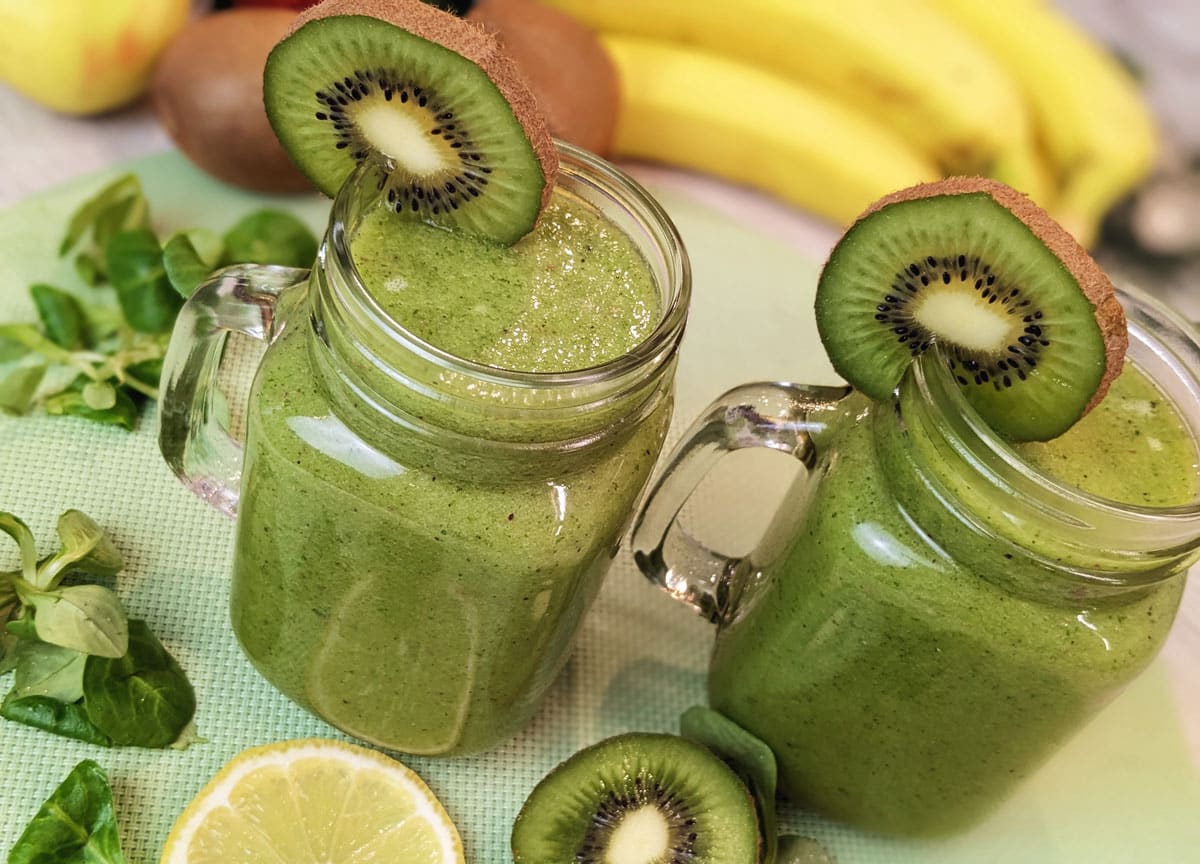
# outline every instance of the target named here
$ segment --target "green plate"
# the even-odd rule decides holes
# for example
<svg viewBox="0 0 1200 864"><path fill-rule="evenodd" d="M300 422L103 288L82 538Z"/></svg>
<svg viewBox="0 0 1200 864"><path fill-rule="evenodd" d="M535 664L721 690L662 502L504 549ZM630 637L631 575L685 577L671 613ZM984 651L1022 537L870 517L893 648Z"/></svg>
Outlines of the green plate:
<svg viewBox="0 0 1200 864"><path fill-rule="evenodd" d="M207 742L184 751L104 750L0 721L0 850L6 852L42 801L80 759L95 758L112 780L126 853L133 864L155 863L173 820L210 776L239 751L265 742L309 736L344 737L277 694L245 661L227 625L226 602L233 525L187 492L160 461L150 412L133 435L68 418L0 418L0 508L22 515L42 541L52 538L55 517L69 507L81 508L110 530L128 563L116 586L131 614L148 620L191 676L199 701L197 724ZM842 864L913 862L1168 862L1193 860L1200 843L1200 780L1183 742L1164 668L1158 663L1049 764L991 820L968 835L936 844L887 842L785 807L781 828L819 838ZM509 862L508 832L521 803L535 782L568 754L607 735L631 729L676 731L680 711L704 699L703 678L713 633L705 623L644 582L623 551L581 633L573 657L530 728L491 753L459 760L404 759L428 781L461 829L469 863ZM811 311L817 265L678 193L662 189L660 197L678 223L693 257L696 300L680 363L676 433L723 389L746 380L774 378L830 383L837 380L819 348ZM50 281L85 292L54 254L68 213L115 170L24 202L0 214L0 321L33 320L26 288L31 281ZM329 205L322 199L266 199L219 186L171 152L125 166L141 175L160 230L201 225L222 230L247 211L268 203L291 209L320 231ZM783 457L764 453L741 460L766 490L733 511L701 507L692 524L727 548L744 548L787 477ZM701 497L715 502L732 493L727 469L704 485ZM16 552L0 542L0 567L12 567Z"/></svg>

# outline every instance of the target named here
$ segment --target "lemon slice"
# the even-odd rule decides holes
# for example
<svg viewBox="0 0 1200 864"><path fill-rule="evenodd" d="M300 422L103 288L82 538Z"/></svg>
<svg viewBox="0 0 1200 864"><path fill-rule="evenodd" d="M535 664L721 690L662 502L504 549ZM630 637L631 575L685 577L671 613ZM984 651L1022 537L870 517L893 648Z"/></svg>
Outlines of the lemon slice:
<svg viewBox="0 0 1200 864"><path fill-rule="evenodd" d="M404 862L408 864L463 864L462 839L439 801L417 775L402 764L372 750L331 740L309 739L272 744L243 751L214 776L177 819L163 851L159 864L366 864L370 862Z"/></svg>

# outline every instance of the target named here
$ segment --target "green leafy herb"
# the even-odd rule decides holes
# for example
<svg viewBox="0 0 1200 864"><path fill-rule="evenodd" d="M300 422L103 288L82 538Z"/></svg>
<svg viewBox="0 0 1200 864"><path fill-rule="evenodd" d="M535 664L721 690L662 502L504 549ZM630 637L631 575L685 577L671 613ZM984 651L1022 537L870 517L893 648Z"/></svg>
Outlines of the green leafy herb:
<svg viewBox="0 0 1200 864"><path fill-rule="evenodd" d="M92 655L87 660L83 682L83 704L90 720L118 745L149 747L167 747L180 736L192 718L196 707L193 689L180 666L161 644L143 621L130 621L128 653L117 660Z"/></svg>
<svg viewBox="0 0 1200 864"><path fill-rule="evenodd" d="M163 262L169 280L173 288L184 298L188 298L211 273L219 263L224 252L224 243L215 233L197 230L173 234L163 246Z"/></svg>
<svg viewBox="0 0 1200 864"><path fill-rule="evenodd" d="M126 319L134 330L145 333L162 333L170 330L183 301L171 286L163 260L163 251L154 233L147 229L122 231L112 236L105 246L105 258L108 274Z"/></svg>
<svg viewBox="0 0 1200 864"><path fill-rule="evenodd" d="M67 703L49 697L33 696L14 698L10 696L0 703L0 718L19 723L49 733L103 747L112 747L114 742L91 722L81 702Z"/></svg>
<svg viewBox="0 0 1200 864"><path fill-rule="evenodd" d="M49 581L39 587L55 587L59 574L75 570L82 571L97 576L114 576L123 568L123 558L105 532L90 517L78 510L72 509L63 513L58 519L56 529L61 545L61 550L41 565L40 577Z"/></svg>
<svg viewBox="0 0 1200 864"><path fill-rule="evenodd" d="M0 412L20 414L28 410L41 383L45 376L48 366L44 363L35 363L17 367L0 379Z"/></svg>
<svg viewBox="0 0 1200 864"><path fill-rule="evenodd" d="M834 859L818 841L812 838L795 835L785 835L779 838L777 864L834 864Z"/></svg>
<svg viewBox="0 0 1200 864"><path fill-rule="evenodd" d="M84 253L79 253L73 260L75 271L81 282L90 287L96 287L103 283L107 277L97 257Z"/></svg>
<svg viewBox="0 0 1200 864"><path fill-rule="evenodd" d="M120 658L127 652L129 636L127 619L120 602L114 593L103 586L87 584L54 589L49 591L34 590L23 592L18 584L18 593L25 604L33 609L35 632L40 640L93 655L111 658Z"/></svg>
<svg viewBox="0 0 1200 864"><path fill-rule="evenodd" d="M17 360L21 359L29 353L29 348L20 342L0 334L0 364L10 363Z"/></svg>
<svg viewBox="0 0 1200 864"><path fill-rule="evenodd" d="M107 239L106 233L111 235L116 221L111 214L120 212L125 228L147 227L149 218L144 196L138 178L131 173L117 178L79 206L69 221L67 230L59 249L60 256L64 256L92 234L96 246L102 248Z"/></svg>
<svg viewBox="0 0 1200 864"><path fill-rule="evenodd" d="M83 676L86 654L56 645L22 639L15 652L15 671L13 688L6 698L19 699L31 696L41 696L64 702L75 702L83 698Z"/></svg>
<svg viewBox="0 0 1200 864"><path fill-rule="evenodd" d="M97 584L61 584L66 575L84 573L105 577L116 575L122 566L122 557L104 531L82 511L68 510L58 518L57 532L62 548L38 561L32 533L20 518L0 512L0 530L15 539L21 552L21 570L0 573L0 625L4 630L0 648L0 673L15 669L13 686L0 705L0 717L102 746L126 745L162 748L181 740L194 715L196 698L184 672L143 621L129 621L115 593Z"/></svg>
<svg viewBox="0 0 1200 864"><path fill-rule="evenodd" d="M161 377L163 366L163 357L156 357L130 365L124 370L127 377L137 381L149 387L157 387Z"/></svg>
<svg viewBox="0 0 1200 864"><path fill-rule="evenodd" d="M693 706L685 711L680 720L680 729L682 736L703 744L734 769L747 785L754 797L764 844L762 864L773 864L776 858L777 844L775 801L777 778L777 765L773 752L766 744L720 713L706 706Z"/></svg>
<svg viewBox="0 0 1200 864"><path fill-rule="evenodd" d="M170 332L182 304L218 265L250 262L308 267L316 256L317 241L304 224L283 211L263 210L246 215L224 235L199 227L173 233L162 244L152 229L149 205L136 175L118 176L79 206L70 218L59 251L61 257L69 256L84 290L75 293L42 283L30 286L39 324L0 324L0 413L69 416L131 430L137 425L140 401L158 398L157 389Z"/></svg>
<svg viewBox="0 0 1200 864"><path fill-rule="evenodd" d="M86 319L78 301L71 294L49 285L40 283L30 286L30 293L40 319L43 331L50 340L61 347L68 349L73 349L82 345L86 334Z"/></svg>
<svg viewBox="0 0 1200 864"><path fill-rule="evenodd" d="M43 407L49 415L74 416L100 423L118 426L132 431L136 426L138 413L137 405L129 394L124 389L116 391L114 402L110 408L98 409L89 404L82 392L86 384L78 383L67 389L47 398Z"/></svg>
<svg viewBox="0 0 1200 864"><path fill-rule="evenodd" d="M271 264L301 268L311 267L317 253L317 240L304 223L286 212L267 209L251 213L235 224L224 236L226 264L247 263Z"/></svg>
<svg viewBox="0 0 1200 864"><path fill-rule="evenodd" d="M35 577L37 562L35 539L32 532L24 522L13 514L5 512L0 512L0 530L12 538L17 544L21 559L21 574L26 580L33 581Z"/></svg>
<svg viewBox="0 0 1200 864"><path fill-rule="evenodd" d="M106 774L98 764L91 760L84 760L76 766L45 802L17 840L8 854L8 864L127 864L121 848L112 795Z"/></svg>

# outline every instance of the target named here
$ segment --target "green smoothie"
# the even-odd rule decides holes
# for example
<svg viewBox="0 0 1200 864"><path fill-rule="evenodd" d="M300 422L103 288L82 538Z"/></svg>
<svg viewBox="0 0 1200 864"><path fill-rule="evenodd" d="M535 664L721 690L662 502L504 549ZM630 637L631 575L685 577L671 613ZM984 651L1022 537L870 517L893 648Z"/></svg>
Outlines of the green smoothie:
<svg viewBox="0 0 1200 864"><path fill-rule="evenodd" d="M361 433L351 418L331 410L330 386L312 368L319 346L308 326L290 326L268 351L257 376L251 403L232 592L232 619L237 634L254 665L285 694L352 735L390 748L421 754L459 754L487 748L523 726L561 666L580 618L596 592L661 446L670 414L669 369L638 416L563 453L509 444L491 454L486 438L497 405L455 409L454 426L480 437L469 449L454 436ZM502 247L376 211L353 234L351 251L361 279L388 314L422 340L468 360L510 370L550 372L587 368L622 355L646 338L664 314L658 286L636 245L592 206L560 190L535 232L513 247ZM565 419L554 412L552 441L589 431L589 418ZM422 418L424 401L399 389L391 394L412 417Z"/></svg>
<svg viewBox="0 0 1200 864"><path fill-rule="evenodd" d="M1006 580L1025 569L1038 576L1019 548L975 533L938 505L928 490L907 487L893 440L879 430L898 427L892 409L855 394L842 403L839 416L819 438L823 457L809 482L800 482L762 544L763 553L752 565L767 578L753 580L734 618L719 633L709 680L711 703L766 741L779 757L782 788L799 803L872 830L913 835L941 833L966 826L1006 794L1153 657L1164 640L1184 588L1182 573L1156 586L1117 597L1084 599L1011 590ZM1058 440L1019 447L1024 458L1059 479L1119 502L1160 507L1190 503L1197 497L1197 447L1173 405L1134 367L1127 367L1101 405ZM1030 547L1054 544L1026 525ZM956 492L968 500L973 488L966 482Z"/></svg>

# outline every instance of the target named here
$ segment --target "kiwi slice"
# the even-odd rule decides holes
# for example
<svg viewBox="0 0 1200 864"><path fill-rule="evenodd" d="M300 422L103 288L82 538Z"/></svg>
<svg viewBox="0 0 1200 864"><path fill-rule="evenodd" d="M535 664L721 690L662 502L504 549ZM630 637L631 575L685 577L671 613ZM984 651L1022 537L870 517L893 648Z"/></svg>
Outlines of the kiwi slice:
<svg viewBox="0 0 1200 864"><path fill-rule="evenodd" d="M1013 440L1046 440L1060 435L1098 402L1120 370L1128 340L1124 315L1106 275L1072 237L1027 197L998 182L979 178L952 178L895 192L870 207L836 244L818 281L815 315L820 338L835 369L853 386L875 399L887 399L914 358L937 344L970 404L995 431Z"/></svg>
<svg viewBox="0 0 1200 864"><path fill-rule="evenodd" d="M748 791L734 771L704 746L670 734L626 733L601 742L575 754L547 775L533 790L516 819L511 839L515 864L751 864L759 860L760 842L755 806Z"/></svg>
<svg viewBox="0 0 1200 864"><path fill-rule="evenodd" d="M525 81L493 37L472 24L418 0L326 0L298 16L290 33L270 53L264 69L264 100L271 125L291 158L322 192L332 197L358 164L368 160L375 167L381 196L396 213L511 244L532 229L551 193L557 171L557 151Z"/></svg>

